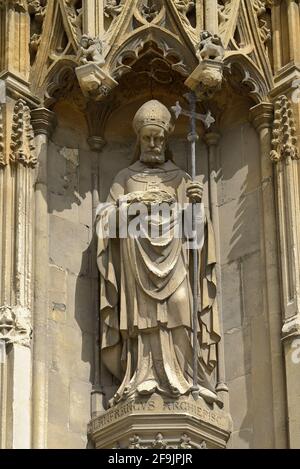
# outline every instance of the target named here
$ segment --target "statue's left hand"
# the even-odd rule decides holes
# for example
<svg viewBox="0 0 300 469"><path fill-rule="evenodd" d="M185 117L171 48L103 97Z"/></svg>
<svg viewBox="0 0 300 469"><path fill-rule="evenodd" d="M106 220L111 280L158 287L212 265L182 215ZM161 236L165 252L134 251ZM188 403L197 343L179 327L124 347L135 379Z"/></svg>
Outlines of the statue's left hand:
<svg viewBox="0 0 300 469"><path fill-rule="evenodd" d="M189 199L191 203L201 203L203 195L203 185L201 182L195 181L193 181L189 183L186 191L187 196Z"/></svg>

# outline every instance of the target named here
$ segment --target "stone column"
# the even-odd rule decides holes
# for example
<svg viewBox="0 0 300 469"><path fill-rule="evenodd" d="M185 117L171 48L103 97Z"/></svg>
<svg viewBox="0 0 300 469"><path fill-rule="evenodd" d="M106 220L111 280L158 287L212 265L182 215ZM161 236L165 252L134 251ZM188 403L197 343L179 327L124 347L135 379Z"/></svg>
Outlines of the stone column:
<svg viewBox="0 0 300 469"><path fill-rule="evenodd" d="M218 34L218 4L217 0L205 0L205 29L214 34Z"/></svg>
<svg viewBox="0 0 300 469"><path fill-rule="evenodd" d="M262 203L261 226L261 259L263 267L262 277L263 305L268 324L268 330L269 334L266 338L270 343L271 375L273 396L270 396L272 403L273 424L275 441L274 442L276 448L282 448L286 447L285 408L283 404L285 398L284 391L284 378L281 339L281 314L278 245L277 232L278 234L278 228L276 224L276 213L273 166L269 156L271 151L271 131L274 112L272 103L261 103L250 109L250 118L259 135L261 158L261 191Z"/></svg>
<svg viewBox="0 0 300 469"><path fill-rule="evenodd" d="M83 0L83 33L93 37L102 36L104 32L104 0Z"/></svg>
<svg viewBox="0 0 300 469"><path fill-rule="evenodd" d="M286 386L288 421L289 443L290 448L300 448L300 430L299 426L300 412L300 316L300 221L299 215L300 211L299 188L299 153L296 129L292 105L288 97L282 94L275 102L275 118L273 126L273 134L271 158L275 166L276 196L280 255L282 316L283 320L282 337L284 348L286 375Z"/></svg>
<svg viewBox="0 0 300 469"><path fill-rule="evenodd" d="M39 163L37 176L35 186L35 203L36 207L35 216L35 269L33 335L33 371L32 394L32 447L41 449L47 447L47 410L48 364L47 321L49 305L48 304L48 286L49 244L48 207L47 166L48 140L53 130L55 122L55 114L47 109L43 108L35 109L31 114L35 137L37 155Z"/></svg>
<svg viewBox="0 0 300 469"><path fill-rule="evenodd" d="M36 160L33 132L31 124L29 107L24 99L15 100L7 94L7 102L5 106L4 158L5 166L2 176L1 199L5 201L3 205L3 225L1 233L1 265L3 274L1 280L0 324L0 340L6 343L6 359L5 372L2 376L2 404L1 408L2 444L6 448L29 448L31 444L31 378L32 374L31 363L32 304L33 294L32 284L33 272L32 266L33 256L33 221L34 213L33 184Z"/></svg>
<svg viewBox="0 0 300 469"><path fill-rule="evenodd" d="M2 11L3 21L0 22L0 39L5 47L4 53L2 59L4 63L3 69L16 75L27 81L29 77L30 63L29 48L28 46L30 42L30 17L28 13L27 1L13 1L6 1L0 8Z"/></svg>
<svg viewBox="0 0 300 469"><path fill-rule="evenodd" d="M216 271L218 295L218 304L220 319L222 342L218 344L218 356L217 379L217 385L216 390L224 402L225 410L229 412L228 388L226 384L225 371L224 344L222 310L222 286L220 256L220 230L219 221L218 198L218 186L217 182L218 176L217 172L218 164L218 145L221 137L219 133L215 132L209 132L205 135L205 139L208 146L208 158L209 190L210 213L214 230L216 248L217 260Z"/></svg>
<svg viewBox="0 0 300 469"><path fill-rule="evenodd" d="M288 25L289 43L290 61L296 62L298 64L300 60L300 50L298 40L300 32L299 25L299 4L298 0L286 0L287 9L288 15Z"/></svg>
<svg viewBox="0 0 300 469"><path fill-rule="evenodd" d="M275 73L279 72L282 66L282 50L281 43L282 39L281 26L281 1L275 0L272 9L272 19L273 49L274 65L274 69Z"/></svg>
<svg viewBox="0 0 300 469"><path fill-rule="evenodd" d="M100 361L100 326L99 313L100 309L99 302L99 287L100 281L99 272L95 261L92 265L93 272L93 296L94 300L95 322L94 355L94 374L93 385L91 393L91 419L95 418L104 412L104 400L105 396L102 383L102 375ZM98 136L90 136L88 139L88 143L93 154L92 159L92 193L93 215L93 223L95 228L97 209L100 201L99 192L100 168L99 160L102 150L105 145L104 137ZM93 245L94 258L96 259L97 255L97 234L94 230Z"/></svg>

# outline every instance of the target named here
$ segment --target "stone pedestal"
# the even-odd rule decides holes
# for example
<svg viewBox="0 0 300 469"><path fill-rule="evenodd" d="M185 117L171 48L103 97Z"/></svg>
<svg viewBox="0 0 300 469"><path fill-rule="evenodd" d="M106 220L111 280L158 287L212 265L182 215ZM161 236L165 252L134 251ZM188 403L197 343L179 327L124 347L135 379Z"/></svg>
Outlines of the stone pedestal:
<svg viewBox="0 0 300 469"><path fill-rule="evenodd" d="M230 416L216 406L208 406L201 398L196 401L191 397L182 397L176 400L155 395L145 399L140 398L122 402L92 420L88 427L88 434L97 449L119 448L124 449L143 449L148 448L161 449L225 448L231 432L232 423Z"/></svg>

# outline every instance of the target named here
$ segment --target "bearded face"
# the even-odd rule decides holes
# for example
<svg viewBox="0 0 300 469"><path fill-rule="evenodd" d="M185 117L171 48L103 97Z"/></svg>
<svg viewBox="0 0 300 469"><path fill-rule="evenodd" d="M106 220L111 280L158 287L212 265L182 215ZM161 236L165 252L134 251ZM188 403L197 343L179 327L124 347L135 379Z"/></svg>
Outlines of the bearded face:
<svg viewBox="0 0 300 469"><path fill-rule="evenodd" d="M140 133L140 151L141 149L140 160L145 163L152 165L159 164L163 164L165 161L166 139L165 131L160 127L156 125L148 125L141 128Z"/></svg>

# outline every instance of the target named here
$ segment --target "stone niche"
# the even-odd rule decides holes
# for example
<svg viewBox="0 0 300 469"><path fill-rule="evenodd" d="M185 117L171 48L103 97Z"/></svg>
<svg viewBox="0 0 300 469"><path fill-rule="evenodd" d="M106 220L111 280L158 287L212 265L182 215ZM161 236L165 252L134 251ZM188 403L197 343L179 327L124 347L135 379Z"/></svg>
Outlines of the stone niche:
<svg viewBox="0 0 300 469"><path fill-rule="evenodd" d="M156 394L146 399L134 399L121 402L114 407L93 419L88 426L88 434L97 449L113 448L128 449L144 449L148 448L159 449L218 449L225 448L231 432L232 423L229 414L215 406L208 406L202 399L196 400L191 397L182 397L176 400L165 398Z"/></svg>

